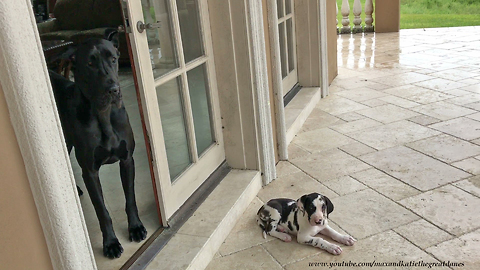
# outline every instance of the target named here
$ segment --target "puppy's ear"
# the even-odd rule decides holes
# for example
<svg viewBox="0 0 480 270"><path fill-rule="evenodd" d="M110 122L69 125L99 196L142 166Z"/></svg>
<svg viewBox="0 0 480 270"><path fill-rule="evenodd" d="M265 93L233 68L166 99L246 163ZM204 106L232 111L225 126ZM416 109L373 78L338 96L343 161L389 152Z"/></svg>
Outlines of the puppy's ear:
<svg viewBox="0 0 480 270"><path fill-rule="evenodd" d="M323 198L326 204L327 208L327 217L332 211L333 213L334 208L333 204L329 198L325 196L323 196Z"/></svg>
<svg viewBox="0 0 480 270"><path fill-rule="evenodd" d="M306 197L308 196L304 195L302 197L297 200L297 206L300 210L300 211L304 212L305 211L304 207L306 199Z"/></svg>
<svg viewBox="0 0 480 270"><path fill-rule="evenodd" d="M117 29L113 28L109 28L105 30L104 35L104 39L105 39L112 42L115 48L119 49L119 34Z"/></svg>

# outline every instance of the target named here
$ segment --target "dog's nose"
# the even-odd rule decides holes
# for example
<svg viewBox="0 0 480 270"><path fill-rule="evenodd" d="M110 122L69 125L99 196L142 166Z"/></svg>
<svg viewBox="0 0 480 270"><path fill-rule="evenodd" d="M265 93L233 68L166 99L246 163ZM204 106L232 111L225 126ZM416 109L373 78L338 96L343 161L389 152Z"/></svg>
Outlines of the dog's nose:
<svg viewBox="0 0 480 270"><path fill-rule="evenodd" d="M118 86L114 86L110 88L109 91L110 94L115 94L116 96L119 92L119 88Z"/></svg>

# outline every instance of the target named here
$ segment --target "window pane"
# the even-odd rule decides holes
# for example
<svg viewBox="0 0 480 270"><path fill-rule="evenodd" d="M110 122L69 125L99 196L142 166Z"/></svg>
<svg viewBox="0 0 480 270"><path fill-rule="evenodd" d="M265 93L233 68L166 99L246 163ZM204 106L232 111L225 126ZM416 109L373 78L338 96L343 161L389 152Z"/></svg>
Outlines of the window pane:
<svg viewBox="0 0 480 270"><path fill-rule="evenodd" d="M180 76L161 85L156 88L157 98L160 110L163 131L170 175L172 181L191 164L191 160L186 132L186 127L183 107L181 95L181 81Z"/></svg>
<svg viewBox="0 0 480 270"><path fill-rule="evenodd" d="M201 35L201 31L199 14L197 1L187 0L176 0L179 20L182 39L185 61L187 63L203 55L203 49Z"/></svg>
<svg viewBox="0 0 480 270"><path fill-rule="evenodd" d="M190 97L193 116L197 150L199 156L213 143L212 126L210 104L207 89L208 89L208 85L206 77L205 63L187 72L188 84Z"/></svg>
<svg viewBox="0 0 480 270"><path fill-rule="evenodd" d="M171 25L171 20L166 0L142 0L142 5L145 23L161 23L160 27L148 29L146 31L150 54L150 56L154 77L157 78L170 71L178 67L178 63L176 55L175 48L173 41L173 33Z"/></svg>
<svg viewBox="0 0 480 270"><path fill-rule="evenodd" d="M283 22L281 23L280 23L278 27L279 31L280 54L281 61L282 77L284 78L288 75L287 60L286 44L284 43L286 43L285 23Z"/></svg>
<svg viewBox="0 0 480 270"><path fill-rule="evenodd" d="M291 18L286 21L287 36L288 56L288 65L289 65L288 69L289 73L295 69L295 56L296 48L294 47L293 38L294 40L293 33L293 27L292 18Z"/></svg>
<svg viewBox="0 0 480 270"><path fill-rule="evenodd" d="M284 0L277 0L277 8L278 18L282 18L284 15L284 8L283 4Z"/></svg>

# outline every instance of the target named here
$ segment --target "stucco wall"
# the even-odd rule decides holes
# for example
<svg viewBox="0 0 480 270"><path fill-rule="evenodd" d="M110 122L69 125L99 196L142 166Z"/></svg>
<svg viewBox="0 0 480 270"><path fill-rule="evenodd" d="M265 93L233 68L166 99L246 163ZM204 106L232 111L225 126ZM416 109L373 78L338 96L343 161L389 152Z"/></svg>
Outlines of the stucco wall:
<svg viewBox="0 0 480 270"><path fill-rule="evenodd" d="M0 195L0 223L2 227L0 234L1 243L0 248L0 268L5 269L52 269L48 250L26 173L24 164L16 138L11 124L3 91L0 84Z"/></svg>
<svg viewBox="0 0 480 270"><path fill-rule="evenodd" d="M327 44L328 56L328 79L329 85L333 81L338 74L337 59L337 35L336 12L336 8L335 1L327 1L327 40L328 46Z"/></svg>

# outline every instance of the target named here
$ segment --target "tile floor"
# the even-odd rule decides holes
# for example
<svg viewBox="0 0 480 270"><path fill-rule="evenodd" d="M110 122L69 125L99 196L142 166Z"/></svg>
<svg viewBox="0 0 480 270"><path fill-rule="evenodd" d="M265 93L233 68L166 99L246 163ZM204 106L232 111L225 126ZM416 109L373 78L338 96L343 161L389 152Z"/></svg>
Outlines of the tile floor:
<svg viewBox="0 0 480 270"><path fill-rule="evenodd" d="M338 54L339 74L330 87L330 95L320 101L288 148L290 161L282 161L277 165L278 179L261 190L223 244L207 269L307 269L310 262L383 262L414 261L435 262L448 261L466 264L460 269L480 269L480 49L480 27L403 30L399 33L338 36ZM315 190L331 198L336 210L330 215L332 227L357 237L358 241L353 247L343 247L344 252L338 257L317 249L294 242L285 243L271 237L264 239L255 221L256 212L263 203L275 197L295 198ZM398 269L394 267L374 267L378 269Z"/></svg>

